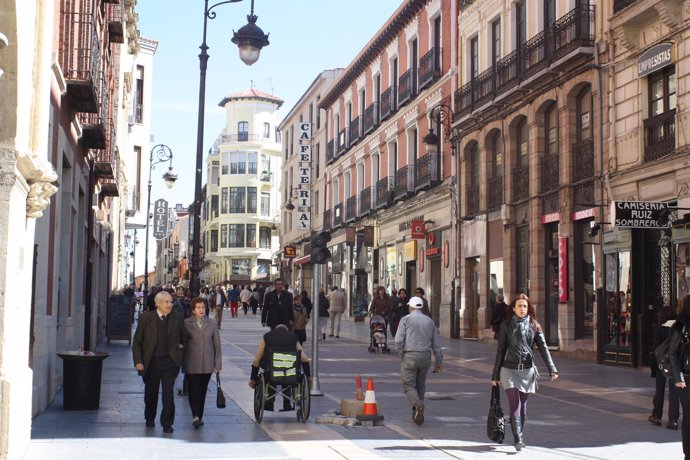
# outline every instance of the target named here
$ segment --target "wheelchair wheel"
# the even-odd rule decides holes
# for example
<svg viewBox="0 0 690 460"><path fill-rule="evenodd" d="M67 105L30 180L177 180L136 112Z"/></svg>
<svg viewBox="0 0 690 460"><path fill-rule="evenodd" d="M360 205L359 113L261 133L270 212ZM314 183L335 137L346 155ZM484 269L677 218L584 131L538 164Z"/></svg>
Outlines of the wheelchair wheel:
<svg viewBox="0 0 690 460"><path fill-rule="evenodd" d="M254 412L255 418L257 423L261 423L263 418L265 401L266 395L266 391L264 377L262 373L260 373L257 380L256 385L254 389Z"/></svg>
<svg viewBox="0 0 690 460"><path fill-rule="evenodd" d="M306 375L302 374L300 379L300 383L296 387L299 391L299 395L295 395L296 399L297 411L297 420L303 423L306 423L309 417L310 413L310 397L309 380Z"/></svg>

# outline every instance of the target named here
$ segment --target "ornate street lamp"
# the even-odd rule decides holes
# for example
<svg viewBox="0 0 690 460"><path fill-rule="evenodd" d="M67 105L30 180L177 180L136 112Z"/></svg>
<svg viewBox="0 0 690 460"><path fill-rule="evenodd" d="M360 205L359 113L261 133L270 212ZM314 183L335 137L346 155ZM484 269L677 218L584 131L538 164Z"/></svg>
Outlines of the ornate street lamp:
<svg viewBox="0 0 690 460"><path fill-rule="evenodd" d="M151 177L152 171L157 164L169 161L169 168L162 176L166 185L169 189L173 187L178 175L173 172L172 164L173 154L170 148L166 145L162 144L158 144L151 149L150 154L150 162L148 186L148 196L146 218L145 253L143 285L143 296L145 303L147 298L149 289L148 282L148 267L149 245L149 226L150 218L151 190L152 186ZM154 155L156 160L154 163Z"/></svg>
<svg viewBox="0 0 690 460"><path fill-rule="evenodd" d="M215 19L216 15L214 8L220 5L230 3L236 3L243 0L228 0L219 2L210 6L208 0L204 0L205 5L202 43L200 47L201 51L199 55L200 67L200 76L198 112L197 141L195 179L195 188L193 210L193 227L191 273L190 286L193 296L198 296L200 289L200 281L199 276L201 269L200 249L201 225L202 175L203 163L203 140L205 109L205 92L207 64L209 56L207 52L209 48L206 44L208 19ZM238 46L241 60L247 65L251 65L258 60L262 48L269 45L268 35L263 32L256 24L258 18L254 13L254 0L251 0L251 12L247 17L248 23L233 34L232 42Z"/></svg>

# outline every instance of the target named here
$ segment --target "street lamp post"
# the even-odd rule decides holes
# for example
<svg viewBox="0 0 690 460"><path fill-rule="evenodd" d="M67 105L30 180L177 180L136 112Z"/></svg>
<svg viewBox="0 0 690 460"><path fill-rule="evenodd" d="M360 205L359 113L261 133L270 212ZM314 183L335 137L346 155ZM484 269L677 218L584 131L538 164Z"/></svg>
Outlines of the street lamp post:
<svg viewBox="0 0 690 460"><path fill-rule="evenodd" d="M149 224L150 218L151 190L152 186L151 175L155 165L169 161L169 168L163 176L165 183L168 188L172 188L178 176L172 172L172 164L173 154L170 148L166 145L162 144L158 144L151 149L150 154L150 163L148 185L148 194L146 218L145 253L143 287L144 302L148 295L148 267L149 245ZM154 162L154 155L157 160Z"/></svg>
<svg viewBox="0 0 690 460"><path fill-rule="evenodd" d="M236 3L243 0L228 0L219 2L209 6L209 0L204 0L205 7L204 12L203 35L200 55L199 53L200 71L196 159L194 200L193 209L193 227L191 273L190 287L193 296L198 296L201 287L199 276L201 269L200 251L201 221L202 180L203 158L203 140L205 109L205 93L207 64L209 56L207 52L209 48L206 44L208 19L215 19L216 13L213 9L221 4ZM247 17L248 23L233 34L231 41L239 47L240 58L246 65L251 65L258 60L261 49L269 44L268 37L256 24L257 17L254 13L254 0L251 0L251 13Z"/></svg>

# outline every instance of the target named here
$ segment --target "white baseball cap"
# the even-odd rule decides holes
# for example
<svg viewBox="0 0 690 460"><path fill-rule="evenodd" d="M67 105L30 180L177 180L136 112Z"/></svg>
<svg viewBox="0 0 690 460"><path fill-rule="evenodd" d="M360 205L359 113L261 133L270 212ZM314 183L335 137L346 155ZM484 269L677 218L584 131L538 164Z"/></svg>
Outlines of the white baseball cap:
<svg viewBox="0 0 690 460"><path fill-rule="evenodd" d="M423 300L419 297L413 296L415 297L410 298L407 305L413 308L418 309L424 308L423 307Z"/></svg>

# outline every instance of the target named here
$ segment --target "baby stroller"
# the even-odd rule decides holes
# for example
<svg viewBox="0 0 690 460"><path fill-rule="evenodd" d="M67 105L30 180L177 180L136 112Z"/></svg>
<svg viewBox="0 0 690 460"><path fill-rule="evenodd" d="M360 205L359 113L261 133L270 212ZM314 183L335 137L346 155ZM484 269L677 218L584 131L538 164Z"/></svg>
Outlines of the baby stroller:
<svg viewBox="0 0 690 460"><path fill-rule="evenodd" d="M368 349L370 353L374 353L378 352L390 354L390 349L387 345L387 324L384 318L378 314L371 317L370 326L370 344Z"/></svg>

